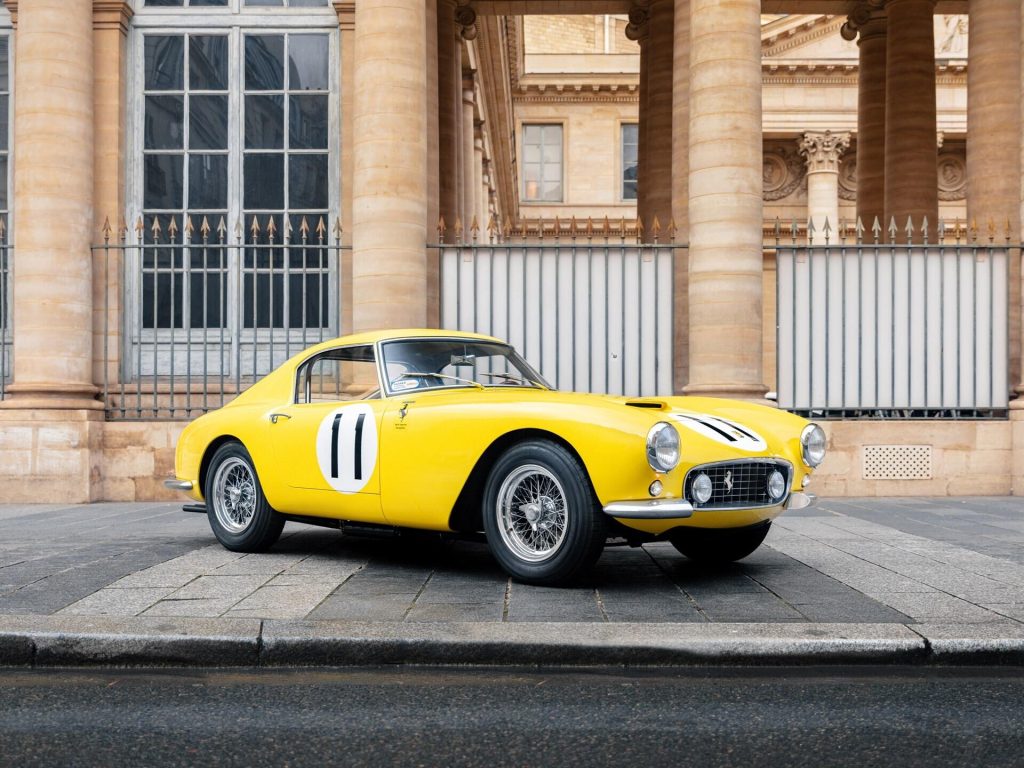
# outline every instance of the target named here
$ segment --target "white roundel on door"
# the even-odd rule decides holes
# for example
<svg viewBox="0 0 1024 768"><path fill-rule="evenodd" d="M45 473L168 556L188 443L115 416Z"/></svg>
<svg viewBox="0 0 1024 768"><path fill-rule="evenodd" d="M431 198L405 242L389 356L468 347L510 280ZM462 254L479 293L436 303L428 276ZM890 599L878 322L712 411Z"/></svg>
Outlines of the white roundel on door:
<svg viewBox="0 0 1024 768"><path fill-rule="evenodd" d="M671 417L684 426L708 438L741 450L752 452L764 451L767 447L766 441L750 428L720 417L697 413L683 412L672 412Z"/></svg>
<svg viewBox="0 0 1024 768"><path fill-rule="evenodd" d="M378 439L373 409L367 404L352 404L335 409L322 420L316 436L316 454L321 473L331 487L343 493L357 493L365 487L374 471L378 452Z"/></svg>

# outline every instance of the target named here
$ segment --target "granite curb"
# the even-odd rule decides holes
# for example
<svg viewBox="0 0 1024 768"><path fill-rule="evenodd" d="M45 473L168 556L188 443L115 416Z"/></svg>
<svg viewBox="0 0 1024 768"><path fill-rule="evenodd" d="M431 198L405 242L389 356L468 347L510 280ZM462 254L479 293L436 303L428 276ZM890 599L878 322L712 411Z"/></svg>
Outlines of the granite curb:
<svg viewBox="0 0 1024 768"><path fill-rule="evenodd" d="M0 666L15 667L249 667L394 665L611 666L922 664L1024 665L1024 624L818 624L796 623L755 624L575 623L422 623L221 619L0 616Z"/></svg>

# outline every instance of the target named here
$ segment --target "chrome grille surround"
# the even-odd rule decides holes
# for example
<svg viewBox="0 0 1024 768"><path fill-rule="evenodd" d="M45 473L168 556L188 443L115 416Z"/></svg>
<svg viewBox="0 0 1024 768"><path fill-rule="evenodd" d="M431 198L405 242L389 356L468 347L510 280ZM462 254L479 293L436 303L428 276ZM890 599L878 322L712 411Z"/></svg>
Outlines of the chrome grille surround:
<svg viewBox="0 0 1024 768"><path fill-rule="evenodd" d="M783 505L790 494L793 477L793 468L791 462L776 458L752 458L710 463L696 466L688 471L683 484L683 497L691 503L695 510L716 510L745 509ZM711 498L702 504L695 499L692 492L693 481L701 473L708 475L712 482L713 490ZM786 479L786 493L781 499L773 500L768 496L767 481L774 470L781 471ZM727 489L726 474L730 473L732 488Z"/></svg>

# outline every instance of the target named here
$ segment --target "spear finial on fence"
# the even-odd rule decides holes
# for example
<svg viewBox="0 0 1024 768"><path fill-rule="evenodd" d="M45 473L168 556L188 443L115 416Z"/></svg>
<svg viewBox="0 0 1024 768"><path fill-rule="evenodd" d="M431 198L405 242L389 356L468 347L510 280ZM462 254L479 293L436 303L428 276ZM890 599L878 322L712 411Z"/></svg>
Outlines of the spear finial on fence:
<svg viewBox="0 0 1024 768"><path fill-rule="evenodd" d="M512 229L511 221L509 219L505 219L503 223L503 236L506 241L511 237Z"/></svg>
<svg viewBox="0 0 1024 768"><path fill-rule="evenodd" d="M968 232L971 242L976 242L978 230L976 218L972 217L969 227L969 232Z"/></svg>
<svg viewBox="0 0 1024 768"><path fill-rule="evenodd" d="M101 230L105 244L109 243L110 237L112 231L111 226L109 221L109 217L105 217Z"/></svg>
<svg viewBox="0 0 1024 768"><path fill-rule="evenodd" d="M814 237L817 231L814 225L813 218L809 218L807 224L807 235L808 245L814 245Z"/></svg>
<svg viewBox="0 0 1024 768"><path fill-rule="evenodd" d="M961 225L958 217L956 217L954 227L954 236L956 244L959 245L961 237Z"/></svg>
<svg viewBox="0 0 1024 768"><path fill-rule="evenodd" d="M333 233L336 243L340 243L344 230L343 231L342 222L340 216L337 216L333 228Z"/></svg>
<svg viewBox="0 0 1024 768"><path fill-rule="evenodd" d="M824 220L823 227L822 231L825 239L825 243L827 246L830 242L830 237L832 232L832 228L828 217L826 216Z"/></svg>
<svg viewBox="0 0 1024 768"><path fill-rule="evenodd" d="M993 245L996 231L995 223L992 217L989 217L987 224L987 230L989 243Z"/></svg>
<svg viewBox="0 0 1024 768"><path fill-rule="evenodd" d="M307 242L310 229L307 218L304 214L300 220L300 227L299 225L300 236L304 244Z"/></svg>
<svg viewBox="0 0 1024 768"><path fill-rule="evenodd" d="M861 244L863 241L863 236L865 229L861 217L857 216L854 229L855 238L857 244Z"/></svg>
<svg viewBox="0 0 1024 768"><path fill-rule="evenodd" d="M211 229L207 216L204 215L201 222L200 227L200 234L204 240L208 239Z"/></svg>
<svg viewBox="0 0 1024 768"><path fill-rule="evenodd" d="M778 248L780 243L781 229L781 221L779 216L776 216L774 220L773 233L776 248Z"/></svg>
<svg viewBox="0 0 1024 768"><path fill-rule="evenodd" d="M463 228L461 219L459 215L456 215L453 232L457 243L461 243L463 238Z"/></svg>
<svg viewBox="0 0 1024 768"><path fill-rule="evenodd" d="M557 214L554 218L554 224L553 222L555 240L557 242L561 234L561 230L562 228L560 218Z"/></svg>
<svg viewBox="0 0 1024 768"><path fill-rule="evenodd" d="M190 215L186 215L185 224L184 230L185 238L190 241L192 240L194 233L194 226Z"/></svg>
<svg viewBox="0 0 1024 768"><path fill-rule="evenodd" d="M258 220L257 216L253 214L252 223L250 229L251 234L253 242L257 242L261 229Z"/></svg>
<svg viewBox="0 0 1024 768"><path fill-rule="evenodd" d="M135 228L136 233L138 242L142 240L145 229L144 224L143 217L139 216L136 223Z"/></svg>
<svg viewBox="0 0 1024 768"><path fill-rule="evenodd" d="M906 242L908 245L912 244L914 231L914 227L912 221L912 217L908 215L906 223L904 230L906 237Z"/></svg>
<svg viewBox="0 0 1024 768"><path fill-rule="evenodd" d="M128 226L125 217L122 215L120 222L118 233L119 242L124 243L127 238Z"/></svg>
<svg viewBox="0 0 1024 768"><path fill-rule="evenodd" d="M227 227L224 215L220 216L217 228L218 238L222 244L226 239Z"/></svg>
<svg viewBox="0 0 1024 768"><path fill-rule="evenodd" d="M154 242L159 242L162 231L159 221L158 216L154 215L153 219L153 223L151 227L151 231L153 236Z"/></svg>
<svg viewBox="0 0 1024 768"><path fill-rule="evenodd" d="M796 218L794 217L791 222L790 232L792 243L795 245L797 241L798 230L798 226Z"/></svg>
<svg viewBox="0 0 1024 768"><path fill-rule="evenodd" d="M1008 217L1005 221L1005 226L1004 231L1006 244L1008 248L1009 247L1011 240L1012 235L1011 230L1010 220Z"/></svg>
<svg viewBox="0 0 1024 768"><path fill-rule="evenodd" d="M283 221L283 229L282 242L286 244L292 242L293 228L290 215L285 215Z"/></svg>
<svg viewBox="0 0 1024 768"><path fill-rule="evenodd" d="M927 215L924 215L922 222L922 241L925 246L929 243L929 221Z"/></svg>
<svg viewBox="0 0 1024 768"><path fill-rule="evenodd" d="M661 232L661 227L660 222L656 214L655 214L652 221L651 228L651 232L652 238L654 243L657 243Z"/></svg>
<svg viewBox="0 0 1024 768"><path fill-rule="evenodd" d="M494 241L498 233L499 229L495 215L492 213L489 217L487 224L486 230L488 234L489 240Z"/></svg>
<svg viewBox="0 0 1024 768"><path fill-rule="evenodd" d="M588 215L584 231L586 236L588 240L593 238L594 230L593 218Z"/></svg>
<svg viewBox="0 0 1024 768"><path fill-rule="evenodd" d="M572 239L576 239L578 235L578 228L577 221L575 215L572 215L570 219L570 235Z"/></svg>
<svg viewBox="0 0 1024 768"><path fill-rule="evenodd" d="M873 222L872 229L873 239L875 244L880 243L882 228L878 216L876 215Z"/></svg>
<svg viewBox="0 0 1024 768"><path fill-rule="evenodd" d="M937 240L939 244L943 244L945 239L946 225L944 219L939 218L937 225Z"/></svg>
<svg viewBox="0 0 1024 768"><path fill-rule="evenodd" d="M643 222L641 217L638 215L636 219L636 238L638 243L643 242L643 236L645 231ZM623 219L623 238L625 235L625 222Z"/></svg>
<svg viewBox="0 0 1024 768"><path fill-rule="evenodd" d="M670 241L674 243L678 229L677 231L677 226L674 217L670 218L668 226L668 236Z"/></svg>
<svg viewBox="0 0 1024 768"><path fill-rule="evenodd" d="M470 225L470 231L472 240L476 241L478 237L480 227L476 214L474 214L471 220Z"/></svg>
<svg viewBox="0 0 1024 768"><path fill-rule="evenodd" d="M890 222L888 227L889 241L890 244L894 244L896 242L896 238L898 230L894 215L891 215Z"/></svg>
<svg viewBox="0 0 1024 768"><path fill-rule="evenodd" d="M266 229L268 237L268 243L273 244L277 230L277 226L274 217L269 214Z"/></svg>
<svg viewBox="0 0 1024 768"><path fill-rule="evenodd" d="M850 231L850 226L848 220L842 217L839 222L838 232L840 237L841 243L845 245L847 239Z"/></svg>
<svg viewBox="0 0 1024 768"><path fill-rule="evenodd" d="M603 235L606 240L610 237L611 229L610 220L607 214L604 218L603 227Z"/></svg>
<svg viewBox="0 0 1024 768"><path fill-rule="evenodd" d="M445 234L447 229L445 220L442 214L438 220L436 230L437 228L438 242L443 245Z"/></svg>
<svg viewBox="0 0 1024 768"><path fill-rule="evenodd" d="M316 230L315 230L317 235L319 244L323 244L326 236L327 230L326 224L322 215L318 217L318 220Z"/></svg>
<svg viewBox="0 0 1024 768"><path fill-rule="evenodd" d="M168 231L169 239L171 243L175 242L178 231L178 226L176 220L176 218L172 215L169 222Z"/></svg>

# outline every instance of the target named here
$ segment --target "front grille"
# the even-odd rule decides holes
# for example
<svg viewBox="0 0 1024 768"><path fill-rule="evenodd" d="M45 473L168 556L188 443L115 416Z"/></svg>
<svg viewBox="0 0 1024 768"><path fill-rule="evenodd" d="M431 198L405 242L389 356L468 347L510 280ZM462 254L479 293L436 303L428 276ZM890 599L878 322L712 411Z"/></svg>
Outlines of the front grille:
<svg viewBox="0 0 1024 768"><path fill-rule="evenodd" d="M774 470L780 471L786 479L787 495L791 477L791 468L788 463L769 459L752 459L710 464L695 467L689 471L684 482L684 497L697 509L736 509L777 505L783 500L773 501L769 496L767 488L768 478ZM712 496L705 503L698 503L691 489L695 478L702 473L708 475L712 482L713 488Z"/></svg>

